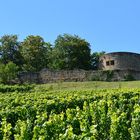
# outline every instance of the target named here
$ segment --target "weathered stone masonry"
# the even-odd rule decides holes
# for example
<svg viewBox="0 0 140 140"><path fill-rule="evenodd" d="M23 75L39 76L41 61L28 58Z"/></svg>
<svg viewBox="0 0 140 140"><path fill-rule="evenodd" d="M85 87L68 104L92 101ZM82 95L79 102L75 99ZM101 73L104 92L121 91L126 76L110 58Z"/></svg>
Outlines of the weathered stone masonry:
<svg viewBox="0 0 140 140"><path fill-rule="evenodd" d="M106 54L101 57L100 58L99 69L104 70L127 70L140 71L140 54L127 52L113 52L115 53L110 53Z"/></svg>

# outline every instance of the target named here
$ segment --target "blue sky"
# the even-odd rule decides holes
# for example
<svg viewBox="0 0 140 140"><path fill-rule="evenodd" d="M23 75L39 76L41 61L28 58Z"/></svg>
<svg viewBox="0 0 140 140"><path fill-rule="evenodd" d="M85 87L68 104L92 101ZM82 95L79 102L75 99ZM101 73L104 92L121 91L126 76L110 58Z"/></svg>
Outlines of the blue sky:
<svg viewBox="0 0 140 140"><path fill-rule="evenodd" d="M121 51L130 51L140 53L140 0L1 0L0 9L0 36L7 34L15 34L19 35L19 40L22 41L26 36L31 35L39 35L43 37L47 41L51 42L52 44L58 35L66 33L79 35L82 38L86 39L91 45L92 51L104 51L108 52Z"/></svg>

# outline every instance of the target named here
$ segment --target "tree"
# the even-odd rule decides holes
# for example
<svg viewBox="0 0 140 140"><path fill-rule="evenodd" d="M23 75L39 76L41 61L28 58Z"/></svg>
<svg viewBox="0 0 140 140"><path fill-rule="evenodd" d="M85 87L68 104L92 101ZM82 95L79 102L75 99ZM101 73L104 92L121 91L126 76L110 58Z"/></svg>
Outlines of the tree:
<svg viewBox="0 0 140 140"><path fill-rule="evenodd" d="M91 58L91 69L96 70L98 69L99 65L99 58L106 53L103 51L101 52L96 52L92 53Z"/></svg>
<svg viewBox="0 0 140 140"><path fill-rule="evenodd" d="M82 39L79 37L75 35L63 34L65 35L59 35L55 41L55 46L52 51L52 63L51 68L56 69L89 69L90 67L90 45L86 40Z"/></svg>
<svg viewBox="0 0 140 140"><path fill-rule="evenodd" d="M21 67L22 63L23 65L23 61L20 51L20 41L19 43L17 35L5 35L1 37L0 42L0 59L3 64L7 64L8 62L12 62Z"/></svg>
<svg viewBox="0 0 140 140"><path fill-rule="evenodd" d="M9 83L17 77L18 67L17 65L12 62L8 62L6 65L1 63L0 66L0 82L5 84Z"/></svg>
<svg viewBox="0 0 140 140"><path fill-rule="evenodd" d="M24 71L30 71L34 72L35 71L39 71L43 68L47 67L48 59L47 60L48 52L47 54L48 50L48 48L52 45L49 43L45 43L42 37L38 36L29 35L31 36L29 36L22 42L21 53L24 59L24 65L23 67Z"/></svg>

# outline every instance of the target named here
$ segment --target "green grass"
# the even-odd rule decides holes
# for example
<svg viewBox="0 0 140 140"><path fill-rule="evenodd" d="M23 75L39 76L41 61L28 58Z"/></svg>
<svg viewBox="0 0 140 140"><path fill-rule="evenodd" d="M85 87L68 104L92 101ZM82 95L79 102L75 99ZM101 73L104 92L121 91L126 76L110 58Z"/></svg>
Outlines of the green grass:
<svg viewBox="0 0 140 140"><path fill-rule="evenodd" d="M111 89L126 88L130 89L135 88L140 88L140 81L123 82L105 82L96 81L92 82L65 82L51 83L39 85L36 86L36 90L83 90L83 89L85 90L90 89L90 90L94 89L92 90L99 89Z"/></svg>

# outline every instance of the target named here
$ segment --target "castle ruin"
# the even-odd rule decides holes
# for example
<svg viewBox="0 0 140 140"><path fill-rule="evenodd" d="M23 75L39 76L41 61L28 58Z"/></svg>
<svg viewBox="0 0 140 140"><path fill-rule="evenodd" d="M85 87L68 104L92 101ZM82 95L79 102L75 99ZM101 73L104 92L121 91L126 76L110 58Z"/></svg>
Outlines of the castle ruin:
<svg viewBox="0 0 140 140"><path fill-rule="evenodd" d="M45 83L63 81L115 81L134 80L140 80L140 54L128 52L114 52L112 53L108 53L100 57L99 62L99 70L95 71L96 70L88 70L90 71L82 70L54 70L44 69L37 73L21 73L19 76L20 83L21 82L40 83Z"/></svg>

